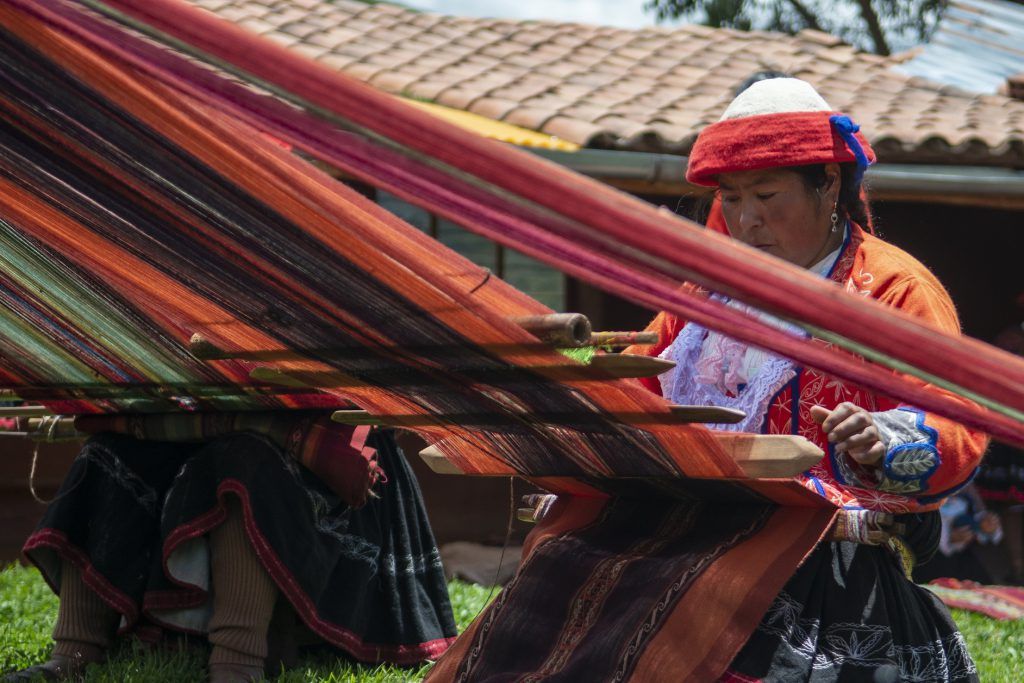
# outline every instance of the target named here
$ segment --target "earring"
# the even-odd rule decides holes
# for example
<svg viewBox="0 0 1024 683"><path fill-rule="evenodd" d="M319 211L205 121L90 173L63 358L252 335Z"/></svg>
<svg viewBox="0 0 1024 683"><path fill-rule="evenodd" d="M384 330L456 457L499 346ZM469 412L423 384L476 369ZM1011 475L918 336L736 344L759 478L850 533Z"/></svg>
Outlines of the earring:
<svg viewBox="0 0 1024 683"><path fill-rule="evenodd" d="M838 227L839 217L837 211L837 207L835 207L830 217L831 225L831 232L834 233L838 232Z"/></svg>

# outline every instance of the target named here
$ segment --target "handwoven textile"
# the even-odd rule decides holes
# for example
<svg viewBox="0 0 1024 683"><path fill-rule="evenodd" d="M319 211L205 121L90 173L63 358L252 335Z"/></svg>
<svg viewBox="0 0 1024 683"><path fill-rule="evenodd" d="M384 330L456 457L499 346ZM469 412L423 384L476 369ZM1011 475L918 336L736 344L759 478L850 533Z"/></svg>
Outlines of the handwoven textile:
<svg viewBox="0 0 1024 683"><path fill-rule="evenodd" d="M541 680L666 681L711 681L720 676L811 545L817 541L820 517L802 515L794 508L771 509L755 502L701 503L617 497L608 503L580 498L557 501L533 534L516 577L453 646L429 675L427 681Z"/></svg>
<svg viewBox="0 0 1024 683"><path fill-rule="evenodd" d="M997 620L1009 620L1024 619L1024 588L1013 586L992 586L982 585L972 581L962 581L951 578L936 579L925 585L926 588L936 594L948 607L967 610L983 614Z"/></svg>

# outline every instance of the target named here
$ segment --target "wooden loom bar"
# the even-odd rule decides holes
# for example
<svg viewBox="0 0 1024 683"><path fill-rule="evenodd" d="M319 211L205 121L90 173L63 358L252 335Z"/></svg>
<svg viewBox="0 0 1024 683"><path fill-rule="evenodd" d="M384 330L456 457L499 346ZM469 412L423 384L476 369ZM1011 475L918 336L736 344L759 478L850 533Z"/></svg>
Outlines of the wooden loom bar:
<svg viewBox="0 0 1024 683"><path fill-rule="evenodd" d="M441 425L453 421L462 425L487 424L494 419L486 415L445 415L442 419L429 415L416 414L402 415L374 415L364 410L352 409L334 411L331 416L332 421L353 426L368 425L419 426ZM636 423L643 424L646 417L649 421L657 423L686 424L701 423L726 424L734 424L745 418L746 414L738 410L713 406L685 406L677 405L670 407L668 416L653 413L642 415L631 416ZM566 414L557 416L549 416L552 421L571 424L574 415ZM530 418L545 422L545 415L530 414Z"/></svg>
<svg viewBox="0 0 1024 683"><path fill-rule="evenodd" d="M513 318L514 322L535 336L539 339L555 346L572 347L584 346L590 342L592 331L591 323L586 316L576 313L563 313L557 314L532 316Z"/></svg>
<svg viewBox="0 0 1024 683"><path fill-rule="evenodd" d="M554 365L523 367L513 366L507 369L474 371L466 370L460 372L482 382L497 378L501 374L521 374L524 380L531 378L528 372L536 372L554 376L560 381L605 381L613 379L655 377L673 368L676 363L653 357L614 354L595 356L588 365L569 363ZM256 381L277 384L294 388L326 389L356 385L364 382L352 375L333 370L297 370L266 367L256 367L250 371L250 378ZM365 375L372 375L373 371L367 371Z"/></svg>
<svg viewBox="0 0 1024 683"><path fill-rule="evenodd" d="M569 317L567 321L543 321L535 327L522 326L551 346L575 348L591 346L619 348L634 345L653 345L659 342L658 332L618 331L608 331L583 333L590 323L581 314L557 314ZM189 340L189 351L196 358L203 361L222 360L276 361L289 360L305 360L311 358L328 358L334 356L351 356L356 350L350 348L226 350L214 344L197 332ZM545 325L553 331L553 337L542 329ZM536 316L535 318L553 318L557 316ZM585 323L580 323L578 319L582 319Z"/></svg>
<svg viewBox="0 0 1024 683"><path fill-rule="evenodd" d="M590 344L594 346L622 347L634 345L655 345L659 343L659 334L655 332L606 331L604 332L592 332L590 339Z"/></svg>
<svg viewBox="0 0 1024 683"><path fill-rule="evenodd" d="M767 435L736 433L714 432L714 438L723 449L740 467L747 477L759 479L772 478L785 478L797 476L819 462L824 455L823 451L803 437L792 435ZM431 470L439 474L466 474L443 455L437 447L431 446L422 450L419 455ZM508 476L502 475L474 474L471 476ZM530 473L535 477L550 476L540 473Z"/></svg>
<svg viewBox="0 0 1024 683"><path fill-rule="evenodd" d="M19 420L16 430L0 431L0 436L27 438L42 441L53 441L76 440L87 436L76 429L74 416L58 416L48 415L44 417L32 417Z"/></svg>
<svg viewBox="0 0 1024 683"><path fill-rule="evenodd" d="M0 417L18 417L22 418L29 417L41 417L53 414L49 409L44 406L9 406L7 407L0 407Z"/></svg>

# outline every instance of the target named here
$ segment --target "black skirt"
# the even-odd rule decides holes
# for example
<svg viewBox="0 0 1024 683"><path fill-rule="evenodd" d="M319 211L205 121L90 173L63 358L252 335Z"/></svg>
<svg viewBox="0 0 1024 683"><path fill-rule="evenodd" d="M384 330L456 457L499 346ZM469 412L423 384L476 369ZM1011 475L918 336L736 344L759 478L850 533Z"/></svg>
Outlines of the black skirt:
<svg viewBox="0 0 1024 683"><path fill-rule="evenodd" d="M122 615L121 631L152 637L154 627L203 635L210 615L208 532L225 519L224 496L237 495L244 511L246 530L258 557L298 616L315 635L361 661L410 664L438 657L454 639L456 630L440 560L417 484L390 431L380 430L369 437L385 475L367 504L355 510L340 500L314 476L262 436L241 433L199 444L140 441L124 435L102 434L87 442L24 551L56 592L63 558L79 566L85 582Z"/></svg>
<svg viewBox="0 0 1024 683"><path fill-rule="evenodd" d="M955 683L978 680L976 668L947 609L935 595L908 580L897 557L885 548L844 542L822 543L788 582L733 663L725 680L830 683L840 681L895 683L905 681ZM915 549L920 558L935 551L938 515L931 515L914 532L929 538Z"/></svg>

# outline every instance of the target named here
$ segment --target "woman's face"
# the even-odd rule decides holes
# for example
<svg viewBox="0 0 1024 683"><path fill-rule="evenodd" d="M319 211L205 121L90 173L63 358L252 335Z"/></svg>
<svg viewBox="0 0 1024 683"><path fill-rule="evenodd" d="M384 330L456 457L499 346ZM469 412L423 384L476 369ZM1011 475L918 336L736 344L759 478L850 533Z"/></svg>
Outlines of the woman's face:
<svg viewBox="0 0 1024 683"><path fill-rule="evenodd" d="M831 216L839 186L838 167L833 164L826 167L826 182L820 193L809 190L801 176L789 169L773 169L727 173L718 176L722 209L730 234L740 241L797 265L807 268L818 262L838 246L843 234L831 232Z"/></svg>

